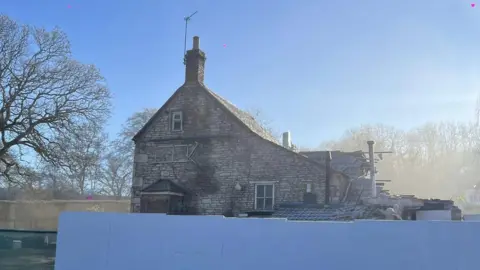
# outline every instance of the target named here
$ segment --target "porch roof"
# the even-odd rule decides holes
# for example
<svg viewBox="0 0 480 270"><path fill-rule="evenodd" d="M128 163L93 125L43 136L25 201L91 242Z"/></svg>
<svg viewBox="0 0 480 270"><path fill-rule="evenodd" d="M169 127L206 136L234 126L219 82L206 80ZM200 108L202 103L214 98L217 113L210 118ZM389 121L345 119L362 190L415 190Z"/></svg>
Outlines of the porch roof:
<svg viewBox="0 0 480 270"><path fill-rule="evenodd" d="M157 181L144 188L141 192L144 193L151 193L168 192L186 194L186 190L173 182L171 180L165 179L161 179Z"/></svg>

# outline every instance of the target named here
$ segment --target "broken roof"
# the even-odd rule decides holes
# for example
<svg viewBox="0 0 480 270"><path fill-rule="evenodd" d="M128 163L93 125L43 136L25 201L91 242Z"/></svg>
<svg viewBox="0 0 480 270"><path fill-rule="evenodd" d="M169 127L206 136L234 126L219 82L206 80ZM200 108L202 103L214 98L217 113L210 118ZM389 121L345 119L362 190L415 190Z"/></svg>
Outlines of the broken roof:
<svg viewBox="0 0 480 270"><path fill-rule="evenodd" d="M348 152L336 151L303 151L299 153L317 161L323 163L325 162L326 154L328 152L330 152L332 158L331 162L332 166L339 165L343 164L343 165L347 164L351 166L360 168L369 165L366 158L362 151Z"/></svg>
<svg viewBox="0 0 480 270"><path fill-rule="evenodd" d="M335 171L340 172L351 179L355 179L362 175L366 174L365 170L369 165L367 161L365 156L362 151L349 152L335 151L329 151L332 157L331 164L332 167ZM321 164L325 164L327 151L303 151L298 153L309 158Z"/></svg>
<svg viewBox="0 0 480 270"><path fill-rule="evenodd" d="M346 206L327 208L298 207L280 207L273 213L271 217L276 218L285 218L289 220L321 221L349 221L357 219L384 219L384 215L379 211L380 207L376 206L354 205Z"/></svg>

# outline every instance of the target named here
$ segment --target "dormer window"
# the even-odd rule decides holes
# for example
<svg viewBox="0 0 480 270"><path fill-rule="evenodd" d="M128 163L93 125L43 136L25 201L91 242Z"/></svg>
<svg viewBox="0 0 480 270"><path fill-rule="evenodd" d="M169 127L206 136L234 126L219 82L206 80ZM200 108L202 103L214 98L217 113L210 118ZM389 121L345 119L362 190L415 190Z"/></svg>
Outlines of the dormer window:
<svg viewBox="0 0 480 270"><path fill-rule="evenodd" d="M171 126L172 131L182 131L183 129L183 116L181 111L175 111L177 112L172 112L171 119L172 119L171 124L172 122L172 128Z"/></svg>

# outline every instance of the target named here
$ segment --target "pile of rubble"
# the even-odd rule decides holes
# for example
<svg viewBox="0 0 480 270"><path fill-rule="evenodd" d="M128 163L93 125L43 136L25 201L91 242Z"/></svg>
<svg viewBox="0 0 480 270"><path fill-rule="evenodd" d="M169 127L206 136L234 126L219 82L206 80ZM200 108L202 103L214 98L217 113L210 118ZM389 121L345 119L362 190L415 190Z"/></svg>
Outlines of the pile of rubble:
<svg viewBox="0 0 480 270"><path fill-rule="evenodd" d="M392 195L380 194L375 198L367 198L363 200L358 204L341 204L325 206L318 204L292 203L288 203L280 205L273 210L266 213L261 213L253 212L248 214L248 217L284 218L290 220L317 221L350 221L358 219L383 220L400 220L405 219L412 220L416 220L416 211L446 210L452 210L452 220L457 220L461 218L461 211L449 200L427 199L420 199L410 195Z"/></svg>
<svg viewBox="0 0 480 270"><path fill-rule="evenodd" d="M372 205L346 205L327 207L303 207L299 205L297 206L282 206L275 210L271 217L276 218L285 218L289 220L323 221L351 221L355 219L385 219L384 208Z"/></svg>

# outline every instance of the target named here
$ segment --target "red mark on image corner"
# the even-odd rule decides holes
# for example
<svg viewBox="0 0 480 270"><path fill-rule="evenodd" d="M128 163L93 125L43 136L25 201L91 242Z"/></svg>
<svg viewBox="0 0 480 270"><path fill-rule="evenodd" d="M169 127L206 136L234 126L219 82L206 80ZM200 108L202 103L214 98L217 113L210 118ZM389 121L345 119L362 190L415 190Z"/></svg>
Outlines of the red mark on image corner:
<svg viewBox="0 0 480 270"><path fill-rule="evenodd" d="M472 3L471 6L473 9L475 7L475 3Z"/></svg>

